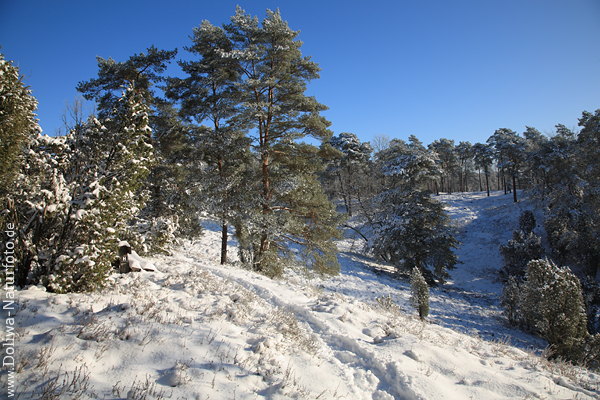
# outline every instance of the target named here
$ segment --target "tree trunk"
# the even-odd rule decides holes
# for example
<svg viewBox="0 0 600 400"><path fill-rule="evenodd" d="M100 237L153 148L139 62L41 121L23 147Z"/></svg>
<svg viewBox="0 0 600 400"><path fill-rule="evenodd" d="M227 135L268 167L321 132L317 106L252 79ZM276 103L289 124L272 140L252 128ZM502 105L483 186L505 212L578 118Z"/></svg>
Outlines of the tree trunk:
<svg viewBox="0 0 600 400"><path fill-rule="evenodd" d="M519 200L517 198L516 181L516 174L512 174L512 183L513 195L513 199L515 203Z"/></svg>
<svg viewBox="0 0 600 400"><path fill-rule="evenodd" d="M223 205L222 216L221 220L222 226L221 249L221 258L220 262L223 266L227 261L227 242L228 244L227 220L226 216L227 214L226 207L227 206ZM222 181L225 180L223 168L224 161L222 157L219 157L217 164L219 175ZM225 204L227 201L228 193L225 191L222 196L222 200ZM219 127L217 119L215 122L215 132L217 132Z"/></svg>
<svg viewBox="0 0 600 400"><path fill-rule="evenodd" d="M481 170L479 167L478 172L478 179L480 192L483 191L482 185L481 174Z"/></svg>
<svg viewBox="0 0 600 400"><path fill-rule="evenodd" d="M498 168L496 168L496 180L497 186L496 190L501 190L501 184L500 169Z"/></svg>
<svg viewBox="0 0 600 400"><path fill-rule="evenodd" d="M269 162L269 158L265 151L263 150L261 171L262 173L263 197L262 211L263 215L267 215L271 212L270 201L271 194L270 189L270 179ZM270 247L270 242L267 232L266 234L266 227L261 236L259 251L259 255L266 253Z"/></svg>
<svg viewBox="0 0 600 400"><path fill-rule="evenodd" d="M221 265L227 263L227 256L228 234L228 226L224 218L222 224L221 246L221 259L220 261Z"/></svg>
<svg viewBox="0 0 600 400"><path fill-rule="evenodd" d="M336 175L337 175L341 193L347 212L348 216L352 216L351 211L350 203L350 199L347 193L345 186L343 182L343 178L339 169Z"/></svg>
<svg viewBox="0 0 600 400"><path fill-rule="evenodd" d="M352 216L352 197L353 183L353 179L350 167L349 166L346 168L346 172L348 180L346 185L348 198L348 208L347 206L348 214L351 218Z"/></svg>
<svg viewBox="0 0 600 400"><path fill-rule="evenodd" d="M486 183L487 197L491 196L490 195L489 178L489 174L486 170L485 172Z"/></svg>
<svg viewBox="0 0 600 400"><path fill-rule="evenodd" d="M266 216L271 213L271 195L270 166L269 145L270 139L269 135L270 119L268 117L266 122L259 119L261 166L262 196L262 214ZM260 265L262 257L270 248L270 239L268 233L268 228L263 226L258 253L258 257L254 256L255 268L261 272L264 267ZM269 100L272 100L272 93L270 89L269 94Z"/></svg>
<svg viewBox="0 0 600 400"><path fill-rule="evenodd" d="M359 206L360 207L362 211L364 216L367 218L368 221L372 226L373 222L373 221L370 210L367 209L364 204L362 200L362 198L360 194L360 191L357 191L357 199Z"/></svg>

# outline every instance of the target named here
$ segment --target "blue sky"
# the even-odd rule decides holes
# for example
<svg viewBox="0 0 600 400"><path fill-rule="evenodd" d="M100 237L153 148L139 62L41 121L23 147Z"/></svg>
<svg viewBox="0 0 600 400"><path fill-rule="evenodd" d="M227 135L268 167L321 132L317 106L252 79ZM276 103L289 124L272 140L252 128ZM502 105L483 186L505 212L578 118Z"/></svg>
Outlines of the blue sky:
<svg viewBox="0 0 600 400"><path fill-rule="evenodd" d="M300 31L304 55L310 56L322 67L321 78L310 84L309 93L330 108L324 115L331 121L334 133L353 132L365 141L379 135L402 138L414 134L426 143L442 137L456 140L485 141L497 128L506 127L522 132L527 124L549 134L557 122L574 128L582 111L600 109L600 0L507 0L339 1L335 0L163 1L0 0L0 51L18 66L39 102L38 116L45 133L54 134L61 125L61 114L77 95L75 84L96 76L96 56L124 60L152 45L166 49L187 47L192 29L206 19L217 25L227 22L238 4L252 14L262 18L266 9L279 9L292 28Z"/></svg>

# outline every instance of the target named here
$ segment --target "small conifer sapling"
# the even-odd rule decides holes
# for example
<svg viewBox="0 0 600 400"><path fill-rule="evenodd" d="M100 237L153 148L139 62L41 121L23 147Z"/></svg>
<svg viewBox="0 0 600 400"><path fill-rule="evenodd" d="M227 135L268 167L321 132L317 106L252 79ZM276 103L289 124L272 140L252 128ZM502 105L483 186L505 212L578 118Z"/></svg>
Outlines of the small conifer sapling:
<svg viewBox="0 0 600 400"><path fill-rule="evenodd" d="M425 279L418 268L414 267L411 274L411 302L418 312L421 319L424 320L429 313L429 288Z"/></svg>

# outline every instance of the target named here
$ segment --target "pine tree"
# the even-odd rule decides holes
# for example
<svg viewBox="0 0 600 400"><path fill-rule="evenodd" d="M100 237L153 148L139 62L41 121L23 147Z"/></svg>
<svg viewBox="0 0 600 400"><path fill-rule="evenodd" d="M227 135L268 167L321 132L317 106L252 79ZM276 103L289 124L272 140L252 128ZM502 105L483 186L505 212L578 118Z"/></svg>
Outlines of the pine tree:
<svg viewBox="0 0 600 400"><path fill-rule="evenodd" d="M494 147L499 168L509 174L512 180L512 184L513 198L514 202L518 202L517 193L517 180L522 170L525 159L525 140L512 130L506 128L502 128L495 131L493 135L488 139L488 143Z"/></svg>
<svg viewBox="0 0 600 400"><path fill-rule="evenodd" d="M109 62L109 68L102 64L97 82L100 88L89 83L83 84L93 95L105 99L110 98L110 110L102 110L100 120L94 117L65 136L55 138L39 135L29 144L13 195L15 202L15 218L19 227L19 262L17 266L17 284L44 284L50 291L60 292L93 290L103 285L116 255L119 241L126 240L142 249L147 247L138 217L148 197L145 187L148 175L155 161L149 124L149 109L147 92L136 89L135 82L119 81L125 85L120 97L112 97L116 87L104 73L124 70ZM143 75L138 73L127 76L135 76L143 82ZM102 88L111 91L110 96L105 96Z"/></svg>
<svg viewBox="0 0 600 400"><path fill-rule="evenodd" d="M419 317L423 320L428 316L429 312L429 288L425 280L418 267L413 267L411 274L411 302L417 310L419 314Z"/></svg>
<svg viewBox="0 0 600 400"><path fill-rule="evenodd" d="M399 139L393 139L388 148L382 151L377 154L377 164L381 171L381 173L389 179L386 189L396 188L400 188L404 190L427 190L428 183L432 182L442 173L438 165L438 159L436 153L431 151L426 148L413 136L412 141L407 143Z"/></svg>
<svg viewBox="0 0 600 400"><path fill-rule="evenodd" d="M259 24L258 19L247 14L239 6L225 30L233 45L232 51L222 51L220 56L238 61L242 76L239 86L241 106L236 117L242 124L247 124L256 134L255 149L258 160L255 172L255 192L259 207L253 211L247 224L248 238L252 243L254 268L268 274L277 274L282 264L281 257L290 243L297 243L305 249L306 262L319 270L328 271L337 271L339 267L330 241L336 234L337 217L332 205L325 197L316 176L323 164L317 147L297 143L300 139L309 136L321 141L327 141L332 134L327 128L330 123L319 113L327 108L305 93L308 81L318 78L319 67L300 52L301 42L297 40L298 32L291 30L279 13L268 10L266 18Z"/></svg>
<svg viewBox="0 0 600 400"><path fill-rule="evenodd" d="M485 178L487 195L489 198L490 194L490 187L489 180L492 164L493 166L493 150L488 145L480 143L476 143L473 147L474 161L477 166L480 170L483 169ZM481 188L481 181L480 183L480 190Z"/></svg>
<svg viewBox="0 0 600 400"><path fill-rule="evenodd" d="M471 143L467 141L461 141L456 147L456 152L459 163L459 186L460 190L464 192L468 191L469 172L470 172L473 156L473 147Z"/></svg>
<svg viewBox="0 0 600 400"><path fill-rule="evenodd" d="M238 88L241 76L240 66L236 59L222 56L224 52L232 52L233 45L223 28L215 26L204 20L200 26L194 29L192 39L193 45L186 49L199 58L199 60L180 62L180 66L187 75L185 79L173 78L169 79L168 96L181 101L181 114L192 120L197 126L194 145L202 154L202 159L208 164L207 168L199 169L201 173L197 176L202 182L196 184L206 192L208 201L204 204L209 212L217 218L221 226L221 264L227 262L228 226L243 213L243 209L251 206L251 198L245 195L249 192L248 171L250 164L250 141L246 136L246 127L235 119L241 100ZM209 126L199 126L207 120Z"/></svg>
<svg viewBox="0 0 600 400"><path fill-rule="evenodd" d="M158 199L148 202L154 194L160 196L161 192L149 189L160 183L147 181L149 176L158 177L158 172L150 176L153 169L163 167L160 163L153 145L158 141L152 137L151 121L166 123L165 119L153 118L153 108L158 109L165 104L156 97L153 89L156 83L163 80L162 75L171 59L176 55L176 51L163 51L150 46L145 53L135 54L122 62L98 57L98 73L97 77L78 84L77 88L87 100L96 100L98 108L98 118L106 134L92 129L84 140L90 142L90 137L97 136L89 146L94 152L95 158L105 171L110 171L113 167L112 179L120 185L125 182L136 188L135 198L140 198L139 209L134 209L137 213L137 228L129 230L130 239L141 247L141 252L162 250L175 227L167 222L171 215L163 219L156 212ZM143 174L138 174L138 168L134 168L130 174L125 170L120 170L129 156L139 158L139 168L143 168ZM142 124L144 132L132 131L132 125ZM147 203L155 208L152 210L144 210ZM136 237L131 236L137 230ZM138 152L132 154L129 150Z"/></svg>
<svg viewBox="0 0 600 400"><path fill-rule="evenodd" d="M584 179L583 188L583 200L584 206L580 211L585 214L587 221L587 231L590 233L585 235L588 249L584 256L584 262L588 274L592 276L599 276L600 272L600 161L598 155L598 150L600 143L600 109L592 113L585 111L579 121L581 130L577 138L577 146L578 152L575 162L580 176Z"/></svg>
<svg viewBox="0 0 600 400"><path fill-rule="evenodd" d="M148 184L149 198L139 217L141 223L147 225L145 234L151 247L150 252L168 252L168 246L178 237L183 237L191 239L199 236L203 230L199 220L199 210L193 188L199 172L196 166L198 156L192 142L191 127L182 120L177 111L170 102L154 100L155 113L149 117L153 135L153 144L156 154L156 162L148 175Z"/></svg>
<svg viewBox="0 0 600 400"><path fill-rule="evenodd" d="M443 138L432 142L429 146L430 150L436 153L438 162L442 173L440 177L440 181L441 191L447 190L445 191L451 194L454 189L454 181L453 177L458 168L458 160L455 145L453 140Z"/></svg>
<svg viewBox="0 0 600 400"><path fill-rule="evenodd" d="M141 101L149 107L154 106L155 96L152 89L156 82L162 81L162 74L178 51L170 51L160 50L152 46L143 53L135 54L122 63L111 58L105 59L97 56L98 70L98 77L82 82L77 85L77 90L82 93L85 99L97 101L98 118L102 120L111 117L115 109L118 109L123 90L129 88L135 90Z"/></svg>
<svg viewBox="0 0 600 400"><path fill-rule="evenodd" d="M525 140L525 164L524 173L528 175L535 190L537 185L545 185L546 171L538 167L543 163L543 157L539 157L543 154L543 149L548 145L548 138L546 137L534 127L527 126L525 131L522 133Z"/></svg>

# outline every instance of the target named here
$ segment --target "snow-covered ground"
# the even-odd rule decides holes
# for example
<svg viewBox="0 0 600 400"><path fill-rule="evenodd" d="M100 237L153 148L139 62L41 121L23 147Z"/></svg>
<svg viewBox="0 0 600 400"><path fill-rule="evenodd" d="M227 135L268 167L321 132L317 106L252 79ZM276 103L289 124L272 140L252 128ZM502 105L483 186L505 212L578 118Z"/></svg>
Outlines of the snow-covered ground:
<svg viewBox="0 0 600 400"><path fill-rule="evenodd" d="M410 305L408 285L385 274L387 266L360 254L361 240L350 237L339 242L342 275L321 280L299 269L289 271L284 279L273 280L233 265L219 266L219 233L208 229L200 242L183 244L172 256L160 256L151 260L160 272L144 272L113 276L111 286L101 293L56 295L34 287L19 292L16 389L21 399L54 398L129 399L377 399L600 399L600 376L584 369L548 362L539 355L545 342L506 327L497 302L501 286L495 279L495 271L501 266L497 246L507 241L526 202L512 205L512 197L495 193L490 199L481 194L441 195L458 229L462 245L457 251L460 262L447 285L431 291L431 312L427 322L421 322Z"/></svg>

